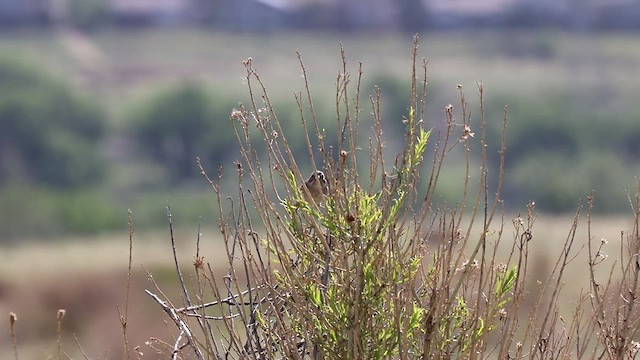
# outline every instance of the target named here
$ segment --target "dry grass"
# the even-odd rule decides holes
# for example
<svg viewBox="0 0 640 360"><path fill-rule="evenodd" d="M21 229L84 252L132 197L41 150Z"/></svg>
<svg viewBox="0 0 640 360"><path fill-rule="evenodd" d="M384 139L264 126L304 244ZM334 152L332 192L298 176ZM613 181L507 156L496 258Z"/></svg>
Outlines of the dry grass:
<svg viewBox="0 0 640 360"><path fill-rule="evenodd" d="M74 336L90 359L118 358L122 352L122 331L119 322L118 309L124 309L127 279L128 245L128 235L123 233L98 236L40 240L31 238L1 250L0 258L0 312L17 314L15 329L21 359L43 359L57 354L56 331L56 315L59 309L65 309L66 313L62 321L62 350L72 358L84 358ZM172 268L171 246L167 230L136 233L133 247L132 278L129 319L129 337L132 349L138 346L149 355L151 350L143 344L152 337L169 340L168 334L157 330L165 327L164 322L150 306L150 302L143 290L151 286L147 280L147 271L172 294L176 280ZM188 275L193 267L196 229L182 229L174 232L178 243L179 259ZM201 248L205 258L214 267L227 261L221 250L222 242L213 229L203 229ZM0 358L14 358L8 337L1 337L0 342ZM225 269L219 268L221 274Z"/></svg>
<svg viewBox="0 0 640 360"><path fill-rule="evenodd" d="M127 268L127 233L92 236L70 237L59 239L26 239L14 245L4 247L0 255L0 281L23 283L27 279L55 277L81 272L85 274L119 272ZM143 265L150 268L165 266L172 258L170 254L171 246L167 240L168 232L159 230L135 233L134 266L138 268ZM176 238L179 239L180 260L186 263L193 261L197 233L196 229L181 229L176 232ZM212 257L209 261L216 262L225 259L224 255L218 251L223 244L215 229L203 229L202 251Z"/></svg>

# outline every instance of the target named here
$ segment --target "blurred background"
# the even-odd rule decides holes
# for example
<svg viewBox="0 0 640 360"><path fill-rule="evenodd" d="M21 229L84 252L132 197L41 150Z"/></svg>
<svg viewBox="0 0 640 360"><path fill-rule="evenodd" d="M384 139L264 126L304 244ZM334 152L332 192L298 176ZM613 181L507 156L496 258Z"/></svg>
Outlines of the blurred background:
<svg viewBox="0 0 640 360"><path fill-rule="evenodd" d="M115 354L122 345L114 304L123 302L127 251L127 210L131 208L141 251L135 261L143 285L145 274L139 263L161 272L170 265L166 207L170 204L174 223L181 231L188 266L199 223L208 231L209 247L216 249L216 198L197 170L194 159L198 155L212 175L220 163L230 169L239 156L228 113L248 100L242 61L251 57L291 138L291 146L306 155L305 144L294 135L302 129L293 93L305 90L295 50L302 53L319 117L331 130L335 120L335 81L341 68L340 43L344 46L352 75L362 61L364 73L362 88L365 101L376 85L381 88L385 129L391 153L408 109L412 34L420 33L420 55L428 59L428 123L442 122L444 107L451 102L459 110L458 83L464 88L475 131L479 130L477 82L484 84L491 166L496 167L504 105L510 106L504 195L507 212L520 212L529 200L535 200L538 210L559 220L595 189L597 209L607 232L626 221L622 213L629 211L628 191L634 194L640 161L640 81L640 1L569 0L0 0L0 261L0 311L36 310L23 326L21 341L33 345L34 357L52 350L45 337L55 335L55 309L65 306L73 316L69 331L82 334L83 344L97 354ZM464 168L453 163L445 169L437 198L456 203ZM159 311L138 312L142 324L150 317L161 323ZM138 332L140 340L150 336L145 322ZM372 118L367 107L360 116L364 123ZM228 185L236 179L230 170L226 172ZM114 341L105 340L107 327ZM139 304L150 304L140 294ZM0 338L3 349L7 331Z"/></svg>

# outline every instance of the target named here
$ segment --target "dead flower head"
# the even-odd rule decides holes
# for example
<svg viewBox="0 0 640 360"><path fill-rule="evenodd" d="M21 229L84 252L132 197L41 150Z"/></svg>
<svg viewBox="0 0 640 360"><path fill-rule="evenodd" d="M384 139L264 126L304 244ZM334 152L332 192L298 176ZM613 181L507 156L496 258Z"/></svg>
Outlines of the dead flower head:
<svg viewBox="0 0 640 360"><path fill-rule="evenodd" d="M463 133L461 137L461 140L467 140L470 138L474 137L475 133L472 132L470 126L465 124L464 126Z"/></svg>

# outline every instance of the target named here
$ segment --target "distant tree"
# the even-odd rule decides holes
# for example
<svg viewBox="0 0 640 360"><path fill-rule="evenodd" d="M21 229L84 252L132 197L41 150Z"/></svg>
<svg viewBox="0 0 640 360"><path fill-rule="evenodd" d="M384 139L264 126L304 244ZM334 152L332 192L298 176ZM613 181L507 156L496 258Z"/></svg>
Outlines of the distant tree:
<svg viewBox="0 0 640 360"><path fill-rule="evenodd" d="M51 19L51 12L50 5L51 1L31 0L0 0L0 28L19 26L30 24L49 24Z"/></svg>
<svg viewBox="0 0 640 360"><path fill-rule="evenodd" d="M429 25L428 18L428 13L421 0L399 0L398 3L399 9L400 25L401 29L407 32L414 33L420 32L426 29Z"/></svg>
<svg viewBox="0 0 640 360"><path fill-rule="evenodd" d="M68 4L68 11L69 21L76 27L86 30L93 30L105 24L109 19L109 8L106 0L71 0Z"/></svg>
<svg viewBox="0 0 640 360"><path fill-rule="evenodd" d="M567 21L571 16L571 8L565 1L551 0L518 0L506 8L504 15L503 23L508 27L523 28L532 28L549 26L558 27L565 27L569 25Z"/></svg>
<svg viewBox="0 0 640 360"><path fill-rule="evenodd" d="M58 187L74 187L88 184L100 178L104 168L100 148L100 141L105 131L105 114L95 103L72 92L67 85L52 78L33 65L26 64L19 59L0 59L0 130L0 184L18 181L26 181Z"/></svg>
<svg viewBox="0 0 640 360"><path fill-rule="evenodd" d="M612 2L599 7L597 12L594 15L594 27L599 30L604 29L617 29L636 30L640 28L640 2L636 1L628 1L626 2Z"/></svg>
<svg viewBox="0 0 640 360"><path fill-rule="evenodd" d="M198 23L208 25L220 25L224 12L222 6L224 6L224 0L192 0L190 5L187 10L189 17Z"/></svg>
<svg viewBox="0 0 640 360"><path fill-rule="evenodd" d="M291 10L286 17L285 24L286 26L294 28L317 29L327 28L334 29L343 25L343 19L339 18L345 15L336 10L335 6L330 6L330 4L314 2Z"/></svg>
<svg viewBox="0 0 640 360"><path fill-rule="evenodd" d="M200 86L194 83L188 83L181 86L164 91L154 95L134 107L133 112L133 133L141 154L159 163L167 170L169 182L178 182L192 178L198 174L195 164L195 158L199 157L206 163L217 163L234 142L234 137L228 122L231 107L230 103L210 95Z"/></svg>

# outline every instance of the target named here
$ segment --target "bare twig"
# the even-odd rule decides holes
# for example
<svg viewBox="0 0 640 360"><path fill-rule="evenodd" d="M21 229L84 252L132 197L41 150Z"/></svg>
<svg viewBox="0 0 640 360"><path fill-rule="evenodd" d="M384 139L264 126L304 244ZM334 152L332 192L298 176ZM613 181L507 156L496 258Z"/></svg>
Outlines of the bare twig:
<svg viewBox="0 0 640 360"><path fill-rule="evenodd" d="M89 359L87 355L83 349L76 334L73 334L74 340L76 344L77 345L80 352L85 360L89 360Z"/></svg>
<svg viewBox="0 0 640 360"><path fill-rule="evenodd" d="M9 323L10 327L9 328L11 341L14 354L14 359L17 360L19 359L18 354L17 345L17 341L15 329L15 325L17 321L17 316L14 312L10 312L9 315Z"/></svg>
<svg viewBox="0 0 640 360"><path fill-rule="evenodd" d="M196 341L193 337L190 329L188 325L183 321L175 310L164 301L155 294L148 290L145 290L146 293L154 299L174 322L182 334L187 338L188 344L193 350L195 354L198 359L203 360L204 357L199 348Z"/></svg>
<svg viewBox="0 0 640 360"><path fill-rule="evenodd" d="M59 309L57 312L56 330L57 348L58 360L62 359L62 321L66 313L66 309Z"/></svg>
<svg viewBox="0 0 640 360"><path fill-rule="evenodd" d="M132 212L129 208L128 213L128 226L129 250L127 278L127 282L125 299L124 314L120 314L120 309L118 306L118 313L120 321L122 328L124 345L123 346L123 359L130 359L129 343L127 333L128 318L129 300L132 272L133 237L134 230L133 223Z"/></svg>

